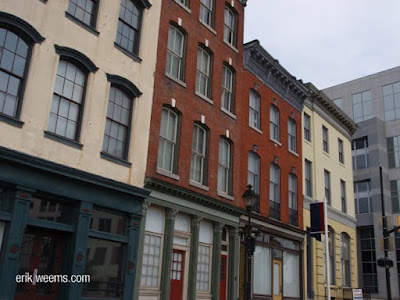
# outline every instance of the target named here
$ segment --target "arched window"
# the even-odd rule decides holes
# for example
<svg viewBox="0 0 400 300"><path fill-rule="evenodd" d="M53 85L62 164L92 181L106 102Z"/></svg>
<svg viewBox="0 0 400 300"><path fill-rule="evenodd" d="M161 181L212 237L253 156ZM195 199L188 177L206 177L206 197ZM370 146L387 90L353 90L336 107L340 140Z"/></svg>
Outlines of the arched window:
<svg viewBox="0 0 400 300"><path fill-rule="evenodd" d="M190 179L202 185L206 185L207 171L206 173L207 167L207 156L206 156L208 148L207 142L208 140L208 130L203 126L197 123L195 123L193 127L192 148L191 162L190 175Z"/></svg>
<svg viewBox="0 0 400 300"><path fill-rule="evenodd" d="M184 81L184 77L185 57L184 58L185 53L186 35L174 25L170 24L168 38L167 58L166 65L166 74L167 74L179 80Z"/></svg>
<svg viewBox="0 0 400 300"><path fill-rule="evenodd" d="M235 74L232 68L231 68L224 64L223 66L222 75L222 84L221 103L221 107L225 110L233 114L234 114L234 107L235 109L234 100L234 92Z"/></svg>
<svg viewBox="0 0 400 300"><path fill-rule="evenodd" d="M235 47L236 46L237 34L237 16L235 11L231 7L227 6L225 6L224 25L224 41L231 45Z"/></svg>
<svg viewBox="0 0 400 300"><path fill-rule="evenodd" d="M274 163L271 163L270 166L270 217L275 219L280 220L280 169L278 165Z"/></svg>
<svg viewBox="0 0 400 300"><path fill-rule="evenodd" d="M197 61L196 84L196 93L207 98L211 98L211 81L212 59L212 55L204 46L199 46L198 50Z"/></svg>
<svg viewBox="0 0 400 300"><path fill-rule="evenodd" d="M260 129L261 129L260 114L260 97L258 93L253 90L250 90L249 103L249 125L255 128Z"/></svg>
<svg viewBox="0 0 400 300"><path fill-rule="evenodd" d="M342 277L342 286L350 287L351 286L350 269L350 238L348 234L346 233L342 233L341 236L341 257Z"/></svg>
<svg viewBox="0 0 400 300"><path fill-rule="evenodd" d="M330 282L331 284L335 284L336 280L335 279L335 270L336 266L335 261L335 232L331 226L328 226L328 239L329 255L330 275ZM324 251L324 263L326 260L326 256L325 239L325 235L323 235ZM327 282L327 268L325 263L325 268L324 272L325 278L325 282Z"/></svg>
<svg viewBox="0 0 400 300"><path fill-rule="evenodd" d="M291 173L289 175L289 223L296 226L298 225L298 219L297 198L297 176Z"/></svg>
<svg viewBox="0 0 400 300"><path fill-rule="evenodd" d="M280 114L278 109L275 105L271 105L270 110L270 138L278 142L280 141L280 129L279 122L280 118L279 116Z"/></svg>

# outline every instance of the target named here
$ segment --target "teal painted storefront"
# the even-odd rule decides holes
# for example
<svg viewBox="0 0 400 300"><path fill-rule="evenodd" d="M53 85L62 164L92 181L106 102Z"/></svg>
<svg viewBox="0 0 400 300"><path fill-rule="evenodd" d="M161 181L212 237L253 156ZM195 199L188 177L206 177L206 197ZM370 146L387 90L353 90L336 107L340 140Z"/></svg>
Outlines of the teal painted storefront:
<svg viewBox="0 0 400 300"><path fill-rule="evenodd" d="M125 184L8 149L0 146L0 299L53 299L89 299L93 298L132 299L135 288L136 261L141 222L142 202L150 193L146 190ZM51 266L47 271L66 275L91 274L91 284L73 283L61 283L48 286L17 285L16 276L24 271L29 271L37 258L39 274L46 271L43 266ZM40 258L34 257L35 246L40 251Z"/></svg>

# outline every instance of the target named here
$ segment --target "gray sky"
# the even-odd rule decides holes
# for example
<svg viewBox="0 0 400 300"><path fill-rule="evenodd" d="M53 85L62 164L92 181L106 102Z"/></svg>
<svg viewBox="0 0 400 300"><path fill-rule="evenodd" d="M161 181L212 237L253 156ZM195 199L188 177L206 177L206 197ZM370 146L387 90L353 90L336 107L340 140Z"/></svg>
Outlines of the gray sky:
<svg viewBox="0 0 400 300"><path fill-rule="evenodd" d="M400 0L248 0L246 9L245 22L245 42L258 39L263 47L293 75L304 82L312 82L317 88L321 89L391 68L400 65Z"/></svg>

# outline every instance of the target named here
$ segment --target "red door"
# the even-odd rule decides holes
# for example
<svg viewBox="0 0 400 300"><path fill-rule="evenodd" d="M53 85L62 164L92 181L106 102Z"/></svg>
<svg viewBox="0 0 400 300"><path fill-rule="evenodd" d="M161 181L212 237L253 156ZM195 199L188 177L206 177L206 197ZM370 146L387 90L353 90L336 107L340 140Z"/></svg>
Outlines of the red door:
<svg viewBox="0 0 400 300"><path fill-rule="evenodd" d="M220 300L226 300L227 282L227 255L223 255L222 253L221 258L221 263L220 282Z"/></svg>
<svg viewBox="0 0 400 300"><path fill-rule="evenodd" d="M182 300L183 294L184 269L185 255L185 251L184 251L173 249L172 259L171 272L171 281L170 296L170 300Z"/></svg>
<svg viewBox="0 0 400 300"><path fill-rule="evenodd" d="M46 230L32 229L28 229L24 235L20 259L20 267L19 274L24 274L27 272L31 275L35 274L42 275L55 275L60 274L61 269L61 265L63 245L63 238L60 233ZM34 284L30 283L18 283L16 293L15 300L21 300L25 299L34 300L52 300L57 298L58 283L43 283L37 282Z"/></svg>

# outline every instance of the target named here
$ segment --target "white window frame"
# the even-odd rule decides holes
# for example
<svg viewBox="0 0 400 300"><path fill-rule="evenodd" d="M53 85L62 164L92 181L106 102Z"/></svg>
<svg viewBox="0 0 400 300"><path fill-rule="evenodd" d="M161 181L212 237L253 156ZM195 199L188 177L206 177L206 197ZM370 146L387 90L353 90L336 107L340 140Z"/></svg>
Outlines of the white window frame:
<svg viewBox="0 0 400 300"><path fill-rule="evenodd" d="M235 109L234 100L234 77L235 75L233 71L228 67L224 64L223 67L222 73L221 106L223 109L233 114L234 114L234 107ZM225 103L225 96L227 96L227 103Z"/></svg>
<svg viewBox="0 0 400 300"><path fill-rule="evenodd" d="M200 5L199 20L203 23L212 28L213 28L213 24L214 14L213 7L214 3L212 2L215 0L210 0L210 6L207 5L206 1L202 0L200 0ZM204 19L205 14L209 15L208 16L209 21L208 23L205 17Z"/></svg>
<svg viewBox="0 0 400 300"><path fill-rule="evenodd" d="M219 146L219 150L218 171L218 191L219 191L226 194L230 194L231 192L231 185L232 178L231 173L232 163L231 158L232 160L232 152L231 143L227 140L221 137L220 139ZM220 172L223 172L225 175L225 182L226 190L222 189L220 179ZM225 155L226 157L227 164L225 164L221 161L221 157ZM226 149L227 149L226 153L222 153L223 148L224 149L223 145L226 145Z"/></svg>
<svg viewBox="0 0 400 300"><path fill-rule="evenodd" d="M296 122L293 118L289 118L288 121L288 147L290 151L297 153L297 132L296 134L297 126Z"/></svg>
<svg viewBox="0 0 400 300"><path fill-rule="evenodd" d="M279 127L280 119L280 114L279 110L276 105L271 105L270 108L270 138L275 141L280 142L280 125ZM272 118L276 119L277 120L272 120Z"/></svg>
<svg viewBox="0 0 400 300"><path fill-rule="evenodd" d="M166 128L167 131L169 127L169 123L171 120L170 115L174 115L175 117L174 131L173 135L173 139L168 139L168 132L165 137L161 135L162 129L160 127L160 131L158 156L160 156L160 145L162 142L164 151L163 152L161 161L157 160L157 167L164 170L172 173L176 173L176 158L177 152L176 154L177 148L177 135L179 119L179 115L175 112L169 108L163 107L162 112L164 111L167 112L167 118L166 123L167 125ZM168 143L172 145L171 158L171 169L166 168L165 163L166 152L165 149L166 149L165 145L168 144Z"/></svg>
<svg viewBox="0 0 400 300"><path fill-rule="evenodd" d="M211 98L211 54L206 50L202 47L198 47L197 60L196 83L196 93L203 96L207 98ZM201 80L203 79L205 83L204 89L205 88L203 92L201 86Z"/></svg>
<svg viewBox="0 0 400 300"><path fill-rule="evenodd" d="M205 185L206 171L206 162L207 140L207 130L199 124L195 123L193 127L192 150L191 158L190 179L200 184ZM200 160L200 180L195 179L195 174L197 174L196 169L195 171L196 164L193 162L198 160ZM199 133L200 131L203 132L202 149L199 149L200 136ZM193 148L195 145L195 149Z"/></svg>
<svg viewBox="0 0 400 300"><path fill-rule="evenodd" d="M169 27L168 38L167 51L166 72L168 75L181 81L184 81L184 49L186 36L177 28L173 25L171 23ZM181 45L179 45L179 52L174 51L177 49L170 49L169 44L170 46L170 39L173 39L172 43L174 48L176 48L176 41L177 43L176 36L179 34L181 37ZM178 64L178 76L173 75L174 57ZM168 70L168 61L170 62Z"/></svg>
<svg viewBox="0 0 400 300"><path fill-rule="evenodd" d="M308 141L309 142L311 142L311 117L306 113L305 112L303 117L304 123L304 139Z"/></svg>
<svg viewBox="0 0 400 300"><path fill-rule="evenodd" d="M230 45L234 47L236 46L236 22L237 22L236 18L236 13L230 8L226 6L225 5L224 22L224 41Z"/></svg>
<svg viewBox="0 0 400 300"><path fill-rule="evenodd" d="M260 96L254 90L250 90L249 99L249 125L257 129L261 129L260 114ZM253 116L253 123L252 120L251 122L252 118L251 116ZM253 107L252 102L254 102L254 106ZM251 100L254 99L254 101Z"/></svg>

